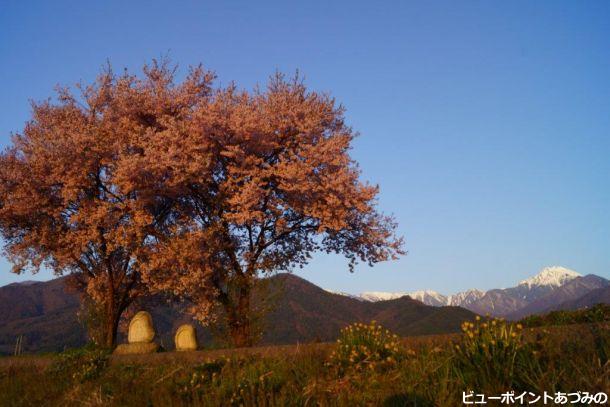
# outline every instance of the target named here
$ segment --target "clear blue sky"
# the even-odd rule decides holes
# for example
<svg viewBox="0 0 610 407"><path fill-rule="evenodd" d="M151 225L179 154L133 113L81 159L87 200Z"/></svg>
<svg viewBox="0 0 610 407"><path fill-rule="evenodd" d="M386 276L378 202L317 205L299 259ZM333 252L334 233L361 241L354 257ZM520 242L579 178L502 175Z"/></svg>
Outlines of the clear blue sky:
<svg viewBox="0 0 610 407"><path fill-rule="evenodd" d="M398 291L431 288L448 294L469 287L487 288L509 286L548 265L560 265L610 278L610 1L463 1L379 2L375 1L296 2L208 1L187 2L135 1L4 1L0 7L0 145L8 145L11 131L19 131L30 114L28 99L40 100L52 95L54 85L93 80L107 58L117 68L138 69L143 63L167 53L183 67L200 62L217 72L223 84L233 80L246 88L265 81L276 69L289 73L299 69L312 89L330 91L347 109L347 121L362 134L354 144L353 156L360 162L364 178L381 185L379 208L397 217L410 254L399 261L360 269L350 275L342 259L321 255L299 274L324 287L352 292L367 290ZM11 275L6 260L0 263L0 285L33 277ZM49 278L48 272L35 278Z"/></svg>

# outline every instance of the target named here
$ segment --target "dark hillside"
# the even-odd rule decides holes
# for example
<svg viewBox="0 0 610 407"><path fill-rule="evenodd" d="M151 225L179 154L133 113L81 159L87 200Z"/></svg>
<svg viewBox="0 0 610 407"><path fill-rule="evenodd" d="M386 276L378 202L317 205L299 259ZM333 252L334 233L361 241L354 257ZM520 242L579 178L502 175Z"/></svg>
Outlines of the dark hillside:
<svg viewBox="0 0 610 407"><path fill-rule="evenodd" d="M269 292L273 294L272 309L264 320L265 331L261 344L285 344L301 342L328 341L336 339L341 328L353 322L368 322L374 320L402 336L457 332L462 321L474 318L474 313L458 307L434 307L425 305L408 297L372 303L328 292L301 278L290 274L281 274L272 278ZM86 340L84 327L79 324L76 315L79 308L78 295L64 291L65 279L61 278L47 282L24 285L11 285L0 288L0 353L12 353L18 335L24 335L24 350L30 352L59 350L84 344ZM178 325L191 321L181 305L149 301L152 305L146 307L152 314L158 336L157 340L167 349L173 349L173 335ZM198 332L205 347L212 343L209 330L199 327Z"/></svg>

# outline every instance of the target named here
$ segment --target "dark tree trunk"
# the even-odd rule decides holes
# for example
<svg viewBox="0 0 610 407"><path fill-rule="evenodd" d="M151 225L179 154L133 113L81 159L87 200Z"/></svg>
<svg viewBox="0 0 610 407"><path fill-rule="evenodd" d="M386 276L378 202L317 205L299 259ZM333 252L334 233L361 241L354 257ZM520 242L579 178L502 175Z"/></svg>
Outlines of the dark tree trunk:
<svg viewBox="0 0 610 407"><path fill-rule="evenodd" d="M106 339L104 344L103 344L105 348L112 349L116 344L117 334L118 328L119 318L114 315L108 315L106 319Z"/></svg>
<svg viewBox="0 0 610 407"><path fill-rule="evenodd" d="M109 284L107 292L107 300L105 308L105 312L103 324L103 336L104 340L101 345L108 349L112 349L116 346L118 327L122 313L130 302L128 293L132 286L122 287L115 287L114 277L110 271L108 276Z"/></svg>
<svg viewBox="0 0 610 407"><path fill-rule="evenodd" d="M233 347L253 347L254 341L251 323L250 294L251 295L250 285L246 283L236 290L236 297L234 300L234 304L227 309L228 325Z"/></svg>
<svg viewBox="0 0 610 407"><path fill-rule="evenodd" d="M119 317L118 312L116 312L116 303L115 305L112 297L110 297L106 307L105 319L104 324L104 343L102 344L105 348L112 349L116 345L117 333L118 329Z"/></svg>

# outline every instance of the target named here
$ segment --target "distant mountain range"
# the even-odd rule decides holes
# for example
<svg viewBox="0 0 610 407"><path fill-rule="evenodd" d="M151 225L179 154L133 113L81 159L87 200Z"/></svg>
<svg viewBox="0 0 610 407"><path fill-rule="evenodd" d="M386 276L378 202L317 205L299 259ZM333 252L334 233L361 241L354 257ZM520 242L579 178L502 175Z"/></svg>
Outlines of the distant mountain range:
<svg viewBox="0 0 610 407"><path fill-rule="evenodd" d="M474 318L475 314L463 308L453 306L433 307L407 297L387 301L371 302L330 293L303 279L290 274L280 274L269 279L273 301L269 312L263 322L264 333L260 344L280 344L317 341L330 341L337 338L342 327L354 322L368 322L374 320L402 336L458 332L462 321ZM45 282L19 283L0 287L0 354L11 354L18 336L23 335L25 352L54 351L82 345L87 341L85 328L78 320L79 301L78 294L64 291L66 277ZM142 307L152 313L158 341L166 348L173 349L173 334L181 323L192 322L184 310L184 306L160 301L148 301L148 305ZM206 347L212 342L209 330L198 326L198 336ZM254 293L255 298L261 293Z"/></svg>
<svg viewBox="0 0 610 407"><path fill-rule="evenodd" d="M607 279L594 275L583 276L572 270L557 266L543 268L537 275L520 282L514 287L503 289L493 289L486 292L474 289L447 296L431 290L408 292L367 292L357 295L349 295L353 298L373 302L399 298L406 296L431 306L460 306L482 315L488 314L511 319L518 319L531 314L538 314L560 309L573 309L593 305L600 302L608 302L608 287L610 283Z"/></svg>
<svg viewBox="0 0 610 407"><path fill-rule="evenodd" d="M328 341L336 339L341 328L353 322L367 322L374 320L402 336L457 332L462 321L472 319L477 314L489 314L517 320L527 315L562 309L577 309L601 303L610 303L610 281L595 275L582 276L574 271L559 267L548 267L532 278L522 281L514 287L487 291L471 290L448 296L432 291L404 293L369 292L358 295L330 292L292 274L280 274L269 279L273 300L271 309L262 322L265 329L260 344L280 344L317 341ZM87 339L84 327L78 320L77 315L80 305L78 294L65 291L66 277L44 282L23 282L0 287L0 354L12 353L17 336L23 335L26 352L53 351L83 345ZM173 333L180 324L193 321L184 311L184 305L151 299L142 308L151 312L158 335L157 340L166 348L173 349ZM210 331L198 325L198 334L205 347L213 342ZM267 295L255 292L255 298Z"/></svg>

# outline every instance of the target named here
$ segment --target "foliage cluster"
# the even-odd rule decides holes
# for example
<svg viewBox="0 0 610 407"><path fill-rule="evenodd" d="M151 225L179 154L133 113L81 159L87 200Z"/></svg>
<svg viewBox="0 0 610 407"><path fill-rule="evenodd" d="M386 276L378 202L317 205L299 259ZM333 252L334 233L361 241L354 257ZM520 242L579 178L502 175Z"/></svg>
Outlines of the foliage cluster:
<svg viewBox="0 0 610 407"><path fill-rule="evenodd" d="M476 388L485 389L498 383L505 382L512 386L518 364L522 358L527 357L530 351L525 345L523 337L523 325L519 323L515 324L508 323L501 319L489 319L483 320L477 316L474 322L465 321L462 325L463 337L460 343L454 345L454 368L456 375L461 377L462 381L476 384Z"/></svg>
<svg viewBox="0 0 610 407"><path fill-rule="evenodd" d="M342 329L340 337L337 341L336 349L331 352L328 366L336 368L340 374L343 374L351 369L360 370L369 369L373 370L378 369L385 369L396 364L402 355L400 342L398 336L385 329L374 321L369 324L355 323Z"/></svg>

